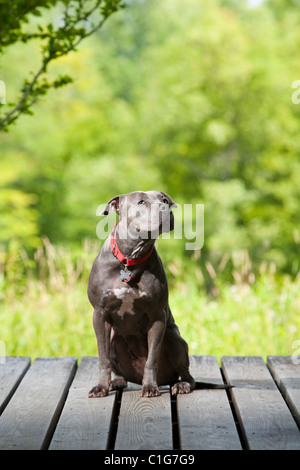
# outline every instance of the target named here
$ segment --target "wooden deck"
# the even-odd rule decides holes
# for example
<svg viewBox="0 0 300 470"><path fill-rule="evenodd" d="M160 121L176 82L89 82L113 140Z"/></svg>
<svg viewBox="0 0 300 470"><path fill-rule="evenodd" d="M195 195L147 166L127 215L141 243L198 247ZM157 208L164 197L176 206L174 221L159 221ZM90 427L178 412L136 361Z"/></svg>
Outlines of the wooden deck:
<svg viewBox="0 0 300 470"><path fill-rule="evenodd" d="M0 362L0 449L80 449L135 450L139 449L164 450L235 449L300 449L300 359L296 365L290 356L283 357L269 356L266 365L261 357L222 357L221 370L215 356L191 356L191 373L199 380L220 383L224 380L236 387L230 391L220 390L200 390L188 395L181 395L176 398L171 397L168 387L163 389L160 398L141 398L139 387L132 385L121 393L113 392L107 397L99 399L89 399L87 395L90 388L96 383L98 374L98 360L94 357L84 357L78 368L76 358L36 358L31 365L30 357L7 357L4 364Z"/></svg>

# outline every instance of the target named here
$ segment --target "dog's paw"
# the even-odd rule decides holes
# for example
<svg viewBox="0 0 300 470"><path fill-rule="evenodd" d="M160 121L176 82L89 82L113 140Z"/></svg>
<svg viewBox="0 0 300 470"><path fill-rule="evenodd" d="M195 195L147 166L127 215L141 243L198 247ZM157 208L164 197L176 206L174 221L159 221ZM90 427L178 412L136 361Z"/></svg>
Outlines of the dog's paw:
<svg viewBox="0 0 300 470"><path fill-rule="evenodd" d="M191 385L189 382L181 381L183 382L179 382L173 385L171 393L173 394L171 395L183 394L187 394L191 392Z"/></svg>
<svg viewBox="0 0 300 470"><path fill-rule="evenodd" d="M89 398L97 398L107 396L109 393L109 389L100 385L97 385L91 389L88 395Z"/></svg>
<svg viewBox="0 0 300 470"><path fill-rule="evenodd" d="M109 389L110 391L117 390L121 390L127 386L127 381L122 377L118 377L111 381Z"/></svg>
<svg viewBox="0 0 300 470"><path fill-rule="evenodd" d="M160 392L158 387L156 386L158 385L143 385L141 393L142 398L143 397L156 397L160 395Z"/></svg>

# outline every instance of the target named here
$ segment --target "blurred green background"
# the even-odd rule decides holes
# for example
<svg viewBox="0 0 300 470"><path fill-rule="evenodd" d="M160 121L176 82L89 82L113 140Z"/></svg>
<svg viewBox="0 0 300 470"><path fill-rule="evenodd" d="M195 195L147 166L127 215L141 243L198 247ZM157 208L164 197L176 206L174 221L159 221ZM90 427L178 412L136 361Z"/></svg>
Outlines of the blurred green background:
<svg viewBox="0 0 300 470"><path fill-rule="evenodd" d="M61 89L51 90L34 107L34 116L22 115L0 139L0 340L5 342L7 355L93 355L97 354L92 323L92 310L86 296L86 285L91 264L102 243L96 236L97 207L114 196L136 190L157 190L167 192L179 204L205 204L205 240L201 251L185 251L186 240L158 240L157 246L166 268L170 286L170 306L181 331L194 354L239 355L294 354L294 341L300 340L300 105L292 103L293 82L300 78L300 1L274 0L259 2L234 0L129 0L125 9L113 15L101 30L83 42L77 51L59 59L49 67L49 75L69 73L75 82ZM0 79L6 82L7 101L12 100L26 75L35 69L39 54L38 44L31 42L27 44L13 44L0 59Z"/></svg>

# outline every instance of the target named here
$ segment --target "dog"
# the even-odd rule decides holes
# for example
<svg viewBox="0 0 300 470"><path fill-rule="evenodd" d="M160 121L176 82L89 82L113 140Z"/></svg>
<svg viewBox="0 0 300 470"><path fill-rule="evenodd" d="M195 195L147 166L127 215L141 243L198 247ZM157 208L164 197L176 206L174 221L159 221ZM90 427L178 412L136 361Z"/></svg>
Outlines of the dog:
<svg viewBox="0 0 300 470"><path fill-rule="evenodd" d="M189 362L188 345L181 336L168 304L168 283L163 265L154 245L157 238L162 233L171 231L174 227L174 217L172 209L177 206L171 197L165 193L156 191L137 191L127 194L113 197L107 204L101 215L107 215L113 211L119 214L119 219L94 262L90 273L88 285L88 298L94 308L93 324L97 340L100 375L98 384L89 391L89 398L108 396L110 390L120 390L127 386L127 380L142 385L141 393L142 397L155 397L160 395L159 386L170 385L172 395L189 393L196 388L229 388L229 386L195 382L189 371Z"/></svg>

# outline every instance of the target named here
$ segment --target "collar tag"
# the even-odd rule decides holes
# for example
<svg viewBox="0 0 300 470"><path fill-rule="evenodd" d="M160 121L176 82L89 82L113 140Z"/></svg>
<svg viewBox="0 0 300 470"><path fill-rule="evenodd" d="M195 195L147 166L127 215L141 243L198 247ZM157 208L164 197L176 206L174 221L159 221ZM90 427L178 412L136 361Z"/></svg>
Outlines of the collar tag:
<svg viewBox="0 0 300 470"><path fill-rule="evenodd" d="M120 277L121 281L126 282L126 283L130 281L132 277L131 274L131 273L128 269L126 265L123 271L123 269L120 270Z"/></svg>

